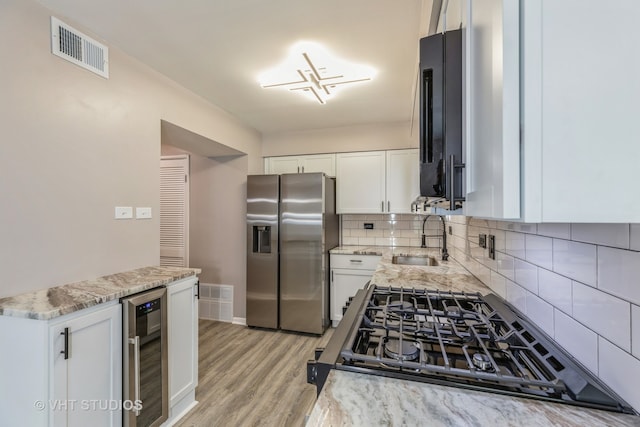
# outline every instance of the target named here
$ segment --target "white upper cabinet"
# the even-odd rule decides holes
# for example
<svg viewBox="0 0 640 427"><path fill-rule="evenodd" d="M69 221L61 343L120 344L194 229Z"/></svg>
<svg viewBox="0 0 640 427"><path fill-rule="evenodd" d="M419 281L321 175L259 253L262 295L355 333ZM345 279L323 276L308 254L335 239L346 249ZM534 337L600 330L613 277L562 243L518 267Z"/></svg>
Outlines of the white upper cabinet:
<svg viewBox="0 0 640 427"><path fill-rule="evenodd" d="M520 218L519 76L519 12L518 3L511 0L470 0L467 18L466 47L466 110L467 159L466 166L467 182L466 215L495 218Z"/></svg>
<svg viewBox="0 0 640 427"><path fill-rule="evenodd" d="M640 222L640 198L634 196L640 150L640 129L637 125L637 101L640 97L640 56L635 54L640 33L637 21L640 14L640 3L636 0L613 0L591 8L576 0L529 0L522 2L507 0L468 0L467 67L466 71L467 197L466 214L475 216L518 219L528 222Z"/></svg>
<svg viewBox="0 0 640 427"><path fill-rule="evenodd" d="M419 149L414 149L345 153L338 153L336 161L337 167L337 214L386 213L411 213L411 203L419 193Z"/></svg>
<svg viewBox="0 0 640 427"><path fill-rule="evenodd" d="M335 153L322 154L297 156L285 156L269 157L265 158L265 174L305 173L322 172L329 176L336 177L336 157Z"/></svg>
<svg viewBox="0 0 640 427"><path fill-rule="evenodd" d="M419 194L420 190L419 183L419 149L409 149L407 150L394 150L386 152L386 186L387 212L392 213L411 213L411 204Z"/></svg>
<svg viewBox="0 0 640 427"><path fill-rule="evenodd" d="M524 177L524 218L530 221L561 222L640 222L640 199L636 195L640 154L638 118L640 93L640 54L638 56L640 4L637 0L612 0L592 6L569 0L523 2L522 49L523 126L524 170L528 171Z"/></svg>
<svg viewBox="0 0 640 427"><path fill-rule="evenodd" d="M336 185L337 213L341 214L384 213L386 201L385 188L385 168L386 156L384 151L372 151L370 152L338 153L336 161L337 169Z"/></svg>

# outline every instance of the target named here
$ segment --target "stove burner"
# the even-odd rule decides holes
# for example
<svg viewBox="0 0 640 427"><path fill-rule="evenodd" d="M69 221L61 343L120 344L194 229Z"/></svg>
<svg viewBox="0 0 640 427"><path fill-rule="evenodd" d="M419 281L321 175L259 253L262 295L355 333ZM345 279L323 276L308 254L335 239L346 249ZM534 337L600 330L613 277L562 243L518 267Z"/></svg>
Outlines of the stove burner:
<svg viewBox="0 0 640 427"><path fill-rule="evenodd" d="M461 311L459 307L455 306L447 306L445 309L447 315L451 317L461 317Z"/></svg>
<svg viewBox="0 0 640 427"><path fill-rule="evenodd" d="M483 371L489 371L493 370L490 360L490 359L487 355L480 353L474 353L472 357L472 361L474 366L480 370Z"/></svg>
<svg viewBox="0 0 640 427"><path fill-rule="evenodd" d="M384 351L385 355L396 360L408 361L412 361L417 359L419 355L419 349L415 342L402 340L402 348L400 352L399 347L399 340L395 339L389 339L384 345Z"/></svg>
<svg viewBox="0 0 640 427"><path fill-rule="evenodd" d="M395 314L400 316L405 319L413 319L413 312L415 309L414 305L410 302L406 301L391 301L387 306L389 311Z"/></svg>

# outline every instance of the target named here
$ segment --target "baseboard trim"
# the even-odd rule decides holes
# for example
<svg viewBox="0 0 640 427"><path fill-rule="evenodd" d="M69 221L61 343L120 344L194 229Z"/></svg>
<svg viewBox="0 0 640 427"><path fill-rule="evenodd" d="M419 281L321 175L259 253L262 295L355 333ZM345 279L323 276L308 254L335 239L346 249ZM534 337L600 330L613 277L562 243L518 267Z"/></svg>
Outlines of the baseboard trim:
<svg viewBox="0 0 640 427"><path fill-rule="evenodd" d="M233 317L232 322L232 324L240 325L244 326L248 325L246 323L246 318L237 317Z"/></svg>

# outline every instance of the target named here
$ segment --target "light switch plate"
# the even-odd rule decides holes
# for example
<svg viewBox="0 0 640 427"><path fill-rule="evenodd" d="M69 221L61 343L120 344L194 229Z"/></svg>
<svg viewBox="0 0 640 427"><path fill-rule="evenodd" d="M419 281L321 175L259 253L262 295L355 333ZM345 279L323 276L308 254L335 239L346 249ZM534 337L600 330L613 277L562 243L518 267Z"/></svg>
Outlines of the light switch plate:
<svg viewBox="0 0 640 427"><path fill-rule="evenodd" d="M131 207L115 207L115 219L129 219L133 218L133 208Z"/></svg>
<svg viewBox="0 0 640 427"><path fill-rule="evenodd" d="M152 217L152 211L151 207L136 207L136 219L151 219Z"/></svg>

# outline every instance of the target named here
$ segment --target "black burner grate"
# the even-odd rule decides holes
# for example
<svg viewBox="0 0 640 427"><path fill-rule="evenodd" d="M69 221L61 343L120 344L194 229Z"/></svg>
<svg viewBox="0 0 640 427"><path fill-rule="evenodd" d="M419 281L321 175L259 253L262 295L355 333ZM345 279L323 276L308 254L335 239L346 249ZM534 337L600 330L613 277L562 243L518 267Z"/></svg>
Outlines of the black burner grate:
<svg viewBox="0 0 640 427"><path fill-rule="evenodd" d="M487 389L505 393L580 404L614 410L621 410L621 405L588 374L574 364L536 329L513 311L494 295L484 296L478 293L450 292L422 289L370 286L367 294L340 354L342 359L337 368L414 380L457 385L483 390Z"/></svg>

